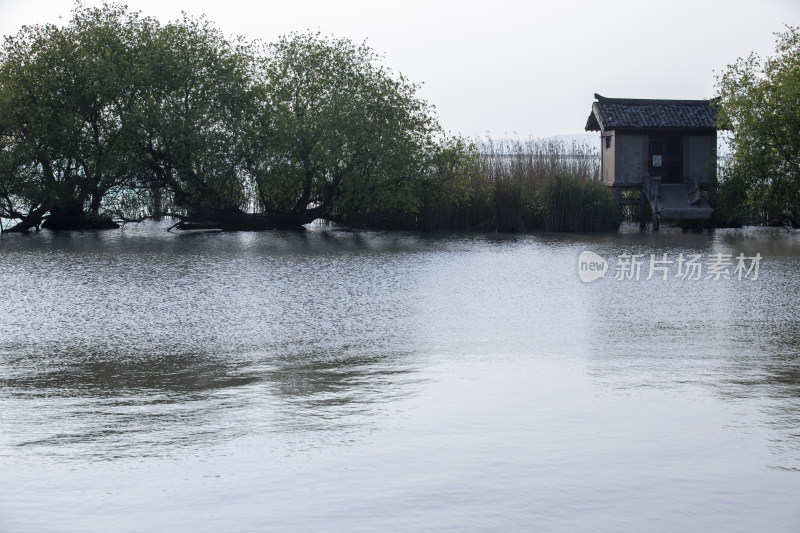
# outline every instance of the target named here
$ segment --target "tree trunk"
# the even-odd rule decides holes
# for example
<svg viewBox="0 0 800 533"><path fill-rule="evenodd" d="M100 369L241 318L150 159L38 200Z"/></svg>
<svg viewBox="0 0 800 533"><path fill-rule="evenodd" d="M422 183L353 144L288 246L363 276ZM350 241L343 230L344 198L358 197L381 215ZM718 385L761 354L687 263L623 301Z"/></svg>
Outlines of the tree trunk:
<svg viewBox="0 0 800 533"><path fill-rule="evenodd" d="M324 212L322 208L306 209L304 213L260 213L254 214L246 213L238 209L201 213L190 215L183 219L175 227L180 230L198 230L217 229L225 231L260 231L274 229L302 229L304 225L320 217Z"/></svg>
<svg viewBox="0 0 800 533"><path fill-rule="evenodd" d="M69 203L69 204L55 206L51 208L42 225L43 228L54 230L90 230L113 229L119 228L119 225L110 218L93 212L85 213L82 205L78 203Z"/></svg>
<svg viewBox="0 0 800 533"><path fill-rule="evenodd" d="M42 223L43 217L48 212L48 207L40 206L30 211L27 216L21 218L20 222L19 222L4 232L13 233L24 233L33 228L38 229Z"/></svg>

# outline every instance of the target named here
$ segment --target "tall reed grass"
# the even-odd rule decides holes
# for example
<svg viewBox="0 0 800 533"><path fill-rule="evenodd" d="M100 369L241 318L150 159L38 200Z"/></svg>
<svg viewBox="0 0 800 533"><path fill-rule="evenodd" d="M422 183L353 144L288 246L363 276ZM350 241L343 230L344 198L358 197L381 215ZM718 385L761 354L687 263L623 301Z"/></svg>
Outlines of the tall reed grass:
<svg viewBox="0 0 800 533"><path fill-rule="evenodd" d="M455 200L451 197L443 196L424 206L419 230L453 230L526 231L535 230L584 232L613 230L619 228L620 218L619 208L608 190L599 183L599 157L596 149L582 144L540 139L496 141L489 139L475 145L474 164L461 179L466 192L465 198Z"/></svg>
<svg viewBox="0 0 800 533"><path fill-rule="evenodd" d="M588 181L573 176L557 175L546 183L540 192L540 216L543 229L549 231L585 232L613 230L619 228L621 217L620 209L606 187L595 181Z"/></svg>
<svg viewBox="0 0 800 533"><path fill-rule="evenodd" d="M621 219L621 212L610 191L599 182L599 157L596 149L582 144L551 140L516 140L496 141L489 139L479 143L470 143L461 139L454 142L443 152L431 174L419 189L418 208L412 212L380 210L347 219L347 223L368 227L430 231L508 231L517 232L537 230L579 232L608 231L618 229Z"/></svg>

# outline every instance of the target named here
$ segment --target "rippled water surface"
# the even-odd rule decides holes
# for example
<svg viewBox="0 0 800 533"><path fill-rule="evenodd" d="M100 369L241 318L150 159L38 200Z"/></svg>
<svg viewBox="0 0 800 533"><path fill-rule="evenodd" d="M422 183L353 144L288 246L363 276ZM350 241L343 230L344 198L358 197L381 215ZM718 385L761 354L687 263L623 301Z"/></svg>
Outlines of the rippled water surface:
<svg viewBox="0 0 800 533"><path fill-rule="evenodd" d="M693 233L668 230L656 235L628 229L614 235L423 235L339 230L317 225L302 233L166 233L163 225L147 224L104 233L7 235L0 238L0 532L165 531L656 531L797 532L800 522L800 234L765 228ZM684 280L672 263L667 278L646 279L652 253L676 261L680 255L761 254L758 278ZM578 279L578 256L586 249L609 260L607 276L590 284ZM623 254L643 254L641 279L614 279Z"/></svg>

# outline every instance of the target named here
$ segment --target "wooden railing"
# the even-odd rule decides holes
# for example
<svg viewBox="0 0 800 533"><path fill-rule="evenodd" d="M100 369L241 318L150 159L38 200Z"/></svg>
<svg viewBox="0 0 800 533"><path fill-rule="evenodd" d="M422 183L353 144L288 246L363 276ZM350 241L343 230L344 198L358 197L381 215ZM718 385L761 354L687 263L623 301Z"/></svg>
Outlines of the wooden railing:
<svg viewBox="0 0 800 533"><path fill-rule="evenodd" d="M641 175L642 185L642 194L650 204L652 211L652 216L653 230L656 231L659 229L659 211L661 206L660 195L661 176L652 176L648 173L644 173Z"/></svg>

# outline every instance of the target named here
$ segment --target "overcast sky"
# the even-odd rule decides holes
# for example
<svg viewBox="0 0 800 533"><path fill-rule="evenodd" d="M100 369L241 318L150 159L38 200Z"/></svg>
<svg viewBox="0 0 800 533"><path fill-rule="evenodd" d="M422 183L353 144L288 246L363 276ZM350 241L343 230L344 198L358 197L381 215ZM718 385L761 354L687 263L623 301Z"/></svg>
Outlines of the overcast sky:
<svg viewBox="0 0 800 533"><path fill-rule="evenodd" d="M449 131L469 136L545 136L582 132L595 92L611 97L700 99L714 96L714 73L724 70L726 65L753 51L769 56L774 50L774 32L782 31L785 24L800 25L800 0L718 0L620 1L616 0L480 1L405 0L388 2L357 0L284 0L255 3L244 0L128 0L127 6L164 21L178 18L182 9L191 15L206 15L226 34L271 41L281 34L309 29L366 43L385 57L385 65L424 85L419 95L435 106L441 123ZM0 0L0 34L15 34L22 25L67 20L74 3L70 0ZM85 0L85 5L99 5L101 1Z"/></svg>

